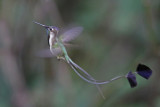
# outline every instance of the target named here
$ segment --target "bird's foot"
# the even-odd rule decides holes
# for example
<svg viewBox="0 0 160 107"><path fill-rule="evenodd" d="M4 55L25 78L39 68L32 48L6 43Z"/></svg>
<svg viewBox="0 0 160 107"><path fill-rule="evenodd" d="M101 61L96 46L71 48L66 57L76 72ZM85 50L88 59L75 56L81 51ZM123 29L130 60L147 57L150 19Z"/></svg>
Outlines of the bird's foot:
<svg viewBox="0 0 160 107"><path fill-rule="evenodd" d="M65 58L61 56L57 56L57 59L60 60L65 60Z"/></svg>

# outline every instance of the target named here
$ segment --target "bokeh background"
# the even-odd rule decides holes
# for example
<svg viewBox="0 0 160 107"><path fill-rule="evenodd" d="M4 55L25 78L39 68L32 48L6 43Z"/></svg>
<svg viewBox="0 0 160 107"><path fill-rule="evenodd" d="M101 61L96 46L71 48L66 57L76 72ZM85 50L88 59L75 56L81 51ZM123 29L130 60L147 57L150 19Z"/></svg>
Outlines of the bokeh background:
<svg viewBox="0 0 160 107"><path fill-rule="evenodd" d="M160 107L160 87L159 83L160 79L160 17L160 0L0 0L0 107ZM101 85L102 90L106 99L103 99L94 85L87 83L78 77L69 66L64 61L59 61L55 58L45 58L37 57L35 53L43 49L48 48L46 32L42 27L33 23L32 21L36 21L48 25L53 25L58 27L63 30L72 25L82 26L84 29L81 35L72 42L73 46L67 48L69 55L73 60L75 62L83 68L95 78L101 80L108 80L118 75L124 75L130 71L135 71L138 64L142 63L150 67L153 71L152 77L148 80L143 79L137 75L138 86L135 88L130 88L127 79L121 79L110 84Z"/></svg>

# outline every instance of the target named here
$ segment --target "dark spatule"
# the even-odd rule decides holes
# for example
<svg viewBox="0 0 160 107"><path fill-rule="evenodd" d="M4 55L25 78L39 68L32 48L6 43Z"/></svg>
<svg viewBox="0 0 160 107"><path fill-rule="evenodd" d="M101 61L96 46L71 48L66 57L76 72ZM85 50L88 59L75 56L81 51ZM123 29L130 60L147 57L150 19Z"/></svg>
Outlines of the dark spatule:
<svg viewBox="0 0 160 107"><path fill-rule="evenodd" d="M127 78L132 89L133 88L137 86L137 84L136 78L135 74L134 74L131 72L130 71L127 75Z"/></svg>
<svg viewBox="0 0 160 107"><path fill-rule="evenodd" d="M152 70L148 67L146 65L140 64L139 64L136 71L139 75L146 79L149 79L152 74Z"/></svg>

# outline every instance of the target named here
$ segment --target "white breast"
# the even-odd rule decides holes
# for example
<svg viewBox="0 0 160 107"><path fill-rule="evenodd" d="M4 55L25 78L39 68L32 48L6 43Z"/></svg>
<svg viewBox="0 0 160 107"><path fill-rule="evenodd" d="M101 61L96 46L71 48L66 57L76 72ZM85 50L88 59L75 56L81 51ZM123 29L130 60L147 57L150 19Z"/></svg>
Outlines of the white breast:
<svg viewBox="0 0 160 107"><path fill-rule="evenodd" d="M50 32L49 44L51 48L54 44L53 42L56 40L54 40L55 38L55 34L52 32Z"/></svg>

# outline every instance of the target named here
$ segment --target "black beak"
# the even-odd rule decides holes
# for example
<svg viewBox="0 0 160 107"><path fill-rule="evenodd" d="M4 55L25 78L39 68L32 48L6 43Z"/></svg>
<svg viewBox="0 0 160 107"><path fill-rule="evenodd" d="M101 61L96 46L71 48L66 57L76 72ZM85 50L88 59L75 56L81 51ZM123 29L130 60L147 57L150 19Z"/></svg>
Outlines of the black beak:
<svg viewBox="0 0 160 107"><path fill-rule="evenodd" d="M44 25L40 23L33 21L33 22L46 28L46 29L50 27L45 25Z"/></svg>

